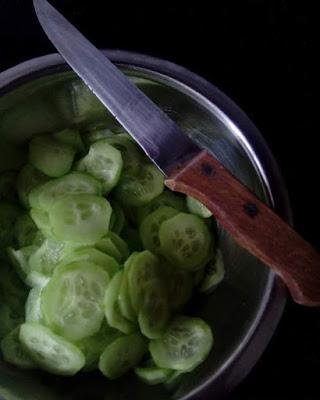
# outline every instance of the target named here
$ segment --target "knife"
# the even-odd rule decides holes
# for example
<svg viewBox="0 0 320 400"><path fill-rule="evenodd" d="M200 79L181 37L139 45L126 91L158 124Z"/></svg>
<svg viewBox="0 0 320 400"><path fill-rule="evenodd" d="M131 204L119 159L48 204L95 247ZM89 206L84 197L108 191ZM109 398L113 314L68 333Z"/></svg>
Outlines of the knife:
<svg viewBox="0 0 320 400"><path fill-rule="evenodd" d="M246 249L271 268L286 284L293 298L297 303L309 306L320 306L320 255L312 246L305 241L287 224L243 185L211 154L201 149L159 108L52 6L45 0L34 0L34 5L40 24L53 44L65 60L142 148L147 155L166 176L165 185L172 190L190 195L206 205L223 227L231 234L238 244Z"/></svg>

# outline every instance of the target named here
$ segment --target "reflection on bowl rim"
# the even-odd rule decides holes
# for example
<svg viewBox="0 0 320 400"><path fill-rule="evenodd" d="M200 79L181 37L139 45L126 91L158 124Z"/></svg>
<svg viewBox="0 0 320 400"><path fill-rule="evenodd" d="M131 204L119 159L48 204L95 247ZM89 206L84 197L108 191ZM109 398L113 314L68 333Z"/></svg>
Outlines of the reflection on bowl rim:
<svg viewBox="0 0 320 400"><path fill-rule="evenodd" d="M233 133L256 168L264 184L270 203L285 220L292 224L292 214L286 189L277 164L261 134L245 113L238 106L216 87L204 79L186 69L171 62L141 54L119 50L103 50L113 62L120 66L128 68L132 71L142 72L176 88L193 98L204 107L214 113ZM261 302L259 310L248 332L232 355L225 361L211 378L187 395L182 399L190 399L194 396L219 396L228 392L245 378L258 360L269 342L280 320L285 305L286 293L284 286L274 274L270 272L264 296ZM32 80L49 75L70 70L59 54L50 54L41 57L35 58L20 64L0 73L0 97L17 87Z"/></svg>

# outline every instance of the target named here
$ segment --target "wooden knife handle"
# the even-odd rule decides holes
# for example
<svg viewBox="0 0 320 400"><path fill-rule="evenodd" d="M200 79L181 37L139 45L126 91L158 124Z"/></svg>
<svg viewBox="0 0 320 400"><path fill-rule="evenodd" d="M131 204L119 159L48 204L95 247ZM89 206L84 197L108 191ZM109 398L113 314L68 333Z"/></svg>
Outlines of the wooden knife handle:
<svg viewBox="0 0 320 400"><path fill-rule="evenodd" d="M320 306L320 255L310 244L305 241L287 224L266 205L262 202L225 169L218 160L217 160L206 151L203 151L184 166L178 168L171 173L165 183L170 189L187 194L197 199L207 206L216 218L238 243L275 271L280 276L287 286L295 302L309 306Z"/></svg>

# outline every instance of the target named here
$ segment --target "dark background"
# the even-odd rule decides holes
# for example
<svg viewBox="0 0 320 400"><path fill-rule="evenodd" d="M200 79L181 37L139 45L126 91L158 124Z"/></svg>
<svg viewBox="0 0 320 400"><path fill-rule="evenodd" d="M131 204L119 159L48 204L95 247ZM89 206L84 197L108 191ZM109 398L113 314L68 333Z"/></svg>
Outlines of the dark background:
<svg viewBox="0 0 320 400"><path fill-rule="evenodd" d="M263 134L278 161L286 182L292 204L296 229L319 250L319 183L318 111L319 99L316 89L315 55L319 48L315 1L269 0L216 1L184 3L172 2L170 6L162 2L113 2L106 0L61 0L52 2L90 39L98 46L103 47L127 49L167 59L182 65L203 76L228 94L251 117ZM320 375L320 316L318 310L300 307L289 302L280 325L265 353L249 376L227 399L233 400L244 399L320 399L319 379ZM30 0L0 0L0 71L27 59L54 51L36 20Z"/></svg>

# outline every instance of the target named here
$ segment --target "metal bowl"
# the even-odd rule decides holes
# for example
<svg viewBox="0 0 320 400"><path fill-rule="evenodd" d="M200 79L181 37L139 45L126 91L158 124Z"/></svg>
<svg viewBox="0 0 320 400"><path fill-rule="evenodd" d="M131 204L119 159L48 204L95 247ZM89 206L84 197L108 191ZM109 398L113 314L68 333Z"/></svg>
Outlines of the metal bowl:
<svg viewBox="0 0 320 400"><path fill-rule="evenodd" d="M227 393L247 375L261 355L277 326L285 305L285 289L272 272L236 244L223 229L218 228L219 244L224 253L227 273L224 282L210 296L198 296L190 313L204 318L211 325L215 339L214 349L207 360L192 373L185 375L180 384L169 391L162 386L150 387L141 383L131 374L116 382L109 382L97 373L82 374L73 378L54 377L38 371L24 372L7 365L0 359L0 397L25 400L74 399L139 400L152 398L152 400L217 398ZM147 56L123 51L106 51L110 59L122 68L141 88L191 136L201 145L217 156L226 167L261 198L270 204L285 219L291 223L291 214L286 192L277 166L260 133L246 115L225 95L214 86L198 76L183 68L172 63ZM30 60L2 73L0 77L0 119L16 102L27 102L29 97L52 92L56 85L74 76L60 56L55 54ZM4 140L23 141L23 132L0 132L0 143Z"/></svg>

